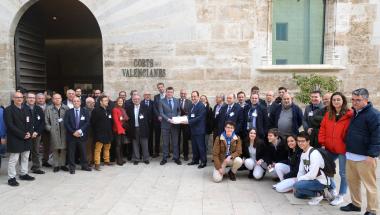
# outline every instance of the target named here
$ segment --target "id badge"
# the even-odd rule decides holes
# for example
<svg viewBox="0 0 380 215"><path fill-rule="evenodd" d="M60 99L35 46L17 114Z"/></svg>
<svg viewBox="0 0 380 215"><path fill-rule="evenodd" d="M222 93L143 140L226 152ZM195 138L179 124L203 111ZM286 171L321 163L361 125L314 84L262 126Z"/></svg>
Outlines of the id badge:
<svg viewBox="0 0 380 215"><path fill-rule="evenodd" d="M26 122L29 123L30 121L30 119L28 115L26 118Z"/></svg>
<svg viewBox="0 0 380 215"><path fill-rule="evenodd" d="M308 116L312 117L313 116L313 112L311 110L308 115Z"/></svg>
<svg viewBox="0 0 380 215"><path fill-rule="evenodd" d="M121 117L120 115L120 121L124 120L123 119L122 115Z"/></svg>
<svg viewBox="0 0 380 215"><path fill-rule="evenodd" d="M257 117L257 113L255 112L253 113L252 114L253 117Z"/></svg>
<svg viewBox="0 0 380 215"><path fill-rule="evenodd" d="M232 112L228 115L231 117L235 116L234 115L234 112Z"/></svg>
<svg viewBox="0 0 380 215"><path fill-rule="evenodd" d="M80 120L83 120L81 121L85 120L85 117L84 116L81 116Z"/></svg>
<svg viewBox="0 0 380 215"><path fill-rule="evenodd" d="M113 117L110 115L107 117L110 119Z"/></svg>
<svg viewBox="0 0 380 215"><path fill-rule="evenodd" d="M190 117L193 118L195 117L195 114L191 114Z"/></svg>
<svg viewBox="0 0 380 215"><path fill-rule="evenodd" d="M58 123L60 123L64 121L62 120L64 119L60 118L58 119Z"/></svg>
<svg viewBox="0 0 380 215"><path fill-rule="evenodd" d="M38 120L42 119L41 118L38 114L37 119Z"/></svg>
<svg viewBox="0 0 380 215"><path fill-rule="evenodd" d="M139 118L142 119L145 117L142 115L140 115Z"/></svg>

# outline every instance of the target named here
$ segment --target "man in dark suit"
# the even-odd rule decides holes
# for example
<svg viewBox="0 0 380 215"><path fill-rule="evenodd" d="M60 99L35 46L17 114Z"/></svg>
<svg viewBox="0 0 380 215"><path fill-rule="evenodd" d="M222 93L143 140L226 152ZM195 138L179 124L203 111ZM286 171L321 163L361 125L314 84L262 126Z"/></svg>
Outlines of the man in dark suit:
<svg viewBox="0 0 380 215"><path fill-rule="evenodd" d="M213 124L212 122L213 128L213 144L215 140L216 138L216 137L220 135L219 130L219 122L221 117L220 112L221 108L225 105L225 95L221 93L221 94L216 95L215 99L216 103L213 109Z"/></svg>
<svg viewBox="0 0 380 215"><path fill-rule="evenodd" d="M189 148L190 132L189 125L185 124L180 124L179 137L179 138L178 142L180 146L181 140L181 133L183 142L182 143L183 151L184 161L188 161ZM188 99L186 98L187 96L186 90L182 89L181 88L180 95L180 101L179 99L180 107L180 111L181 111L180 115L182 116L186 116L188 115L190 111L192 106L192 102Z"/></svg>
<svg viewBox="0 0 380 215"><path fill-rule="evenodd" d="M86 156L86 146L88 131L90 120L89 114L85 108L81 108L81 101L79 97L74 97L73 102L74 108L69 110L65 115L64 121L64 125L66 129L66 136L68 156L68 161L70 174L75 174L75 155L76 149L78 146L80 153L80 158L82 170L91 171L91 168L89 168Z"/></svg>
<svg viewBox="0 0 380 215"><path fill-rule="evenodd" d="M260 87L254 86L251 88L251 95L254 94L260 95L259 92L260 91L259 88ZM266 107L266 103L265 100L264 100L260 98L259 99L259 104L263 106L264 107ZM248 104L252 103L251 102L250 99L246 100L247 105Z"/></svg>
<svg viewBox="0 0 380 215"><path fill-rule="evenodd" d="M266 108L260 105L259 102L259 95L257 94L252 94L250 98L251 103L250 105L246 105L243 111L244 112L243 117L244 120L242 126L243 124L243 130L242 134L241 139L244 139L248 134L248 130L255 127L257 135L261 140L265 140L268 131L269 121L269 120Z"/></svg>
<svg viewBox="0 0 380 215"><path fill-rule="evenodd" d="M23 180L31 181L35 179L34 177L28 175L28 160L32 143L31 139L33 134L33 124L31 119L32 117L31 112L23 105L23 94L19 92L15 92L13 96L13 103L5 109L4 114L4 120L7 130L6 129L7 137L7 149L10 154L9 156L8 169L8 178L9 176L8 184L11 186L18 186L19 184L16 179L16 166L19 161L20 156L21 157L20 168L20 179Z"/></svg>
<svg viewBox="0 0 380 215"><path fill-rule="evenodd" d="M133 106L134 105L132 99L132 98L134 95L138 95L138 91L136 90L131 90L130 95L131 96L130 99L126 100L125 103L125 108L126 110L129 106Z"/></svg>
<svg viewBox="0 0 380 215"><path fill-rule="evenodd" d="M221 108L220 113L220 119L218 123L218 135L220 135L224 130L225 122L230 121L234 122L236 124L235 133L239 136L241 136L242 129L243 123L243 110L240 106L239 104L235 103L236 97L234 93L227 95L227 101L226 105Z"/></svg>
<svg viewBox="0 0 380 215"><path fill-rule="evenodd" d="M169 156L169 144L172 143L173 152L173 156L174 162L178 165L182 164L179 157L179 147L178 143L179 125L173 123L172 118L175 117L180 116L180 108L178 99L173 98L174 90L171 86L166 89L166 94L165 98L160 100L159 107L160 116L162 117L161 126L161 131L163 139L163 158L159 165L165 165Z"/></svg>
<svg viewBox="0 0 380 215"><path fill-rule="evenodd" d="M32 143L32 147L31 151L32 159L33 164L31 168L32 172L36 174L43 174L46 173L39 168L41 168L40 153L39 153L41 141L41 136L43 132L45 129L45 117L42 108L37 105L36 104L36 95L33 93L27 93L26 103L25 105L32 115L31 120L33 124Z"/></svg>
<svg viewBox="0 0 380 215"><path fill-rule="evenodd" d="M163 83L158 83L157 86L157 88L159 92L159 94L155 95L154 98L154 109L153 107L154 115L153 121L155 137L154 149L154 153L152 157L155 158L159 156L160 147L161 129L161 125L162 117L160 116L159 107L160 100L165 98L165 87Z"/></svg>
<svg viewBox="0 0 380 215"><path fill-rule="evenodd" d="M144 105L140 104L141 99L139 95L133 95L132 99L133 103L133 106L128 106L127 113L129 117L129 130L127 134L130 139L132 139L133 145L133 164L136 165L139 163L140 157L140 145L141 147L143 160L145 164L149 164L149 159L150 159L148 146L149 130L149 126L148 122L149 118L148 108Z"/></svg>
<svg viewBox="0 0 380 215"><path fill-rule="evenodd" d="M203 168L206 166L207 160L205 140L206 126L206 109L204 105L200 101L199 92L194 90L191 94L191 98L193 105L189 113L188 118L188 122L190 129L191 134L192 150L193 156L192 161L187 165L198 165L198 168ZM199 160L202 162L199 164Z"/></svg>
<svg viewBox="0 0 380 215"><path fill-rule="evenodd" d="M90 122L91 120L91 125L93 129L95 145L94 161L95 165L95 170L100 171L100 155L103 148L104 164L109 166L111 165L110 160L110 154L111 142L113 138L112 123L112 118L111 111L108 106L109 100L107 96L103 95L98 98L100 106L96 107L92 112Z"/></svg>
<svg viewBox="0 0 380 215"><path fill-rule="evenodd" d="M149 134L148 143L149 155L152 156L153 156L153 116L154 114L153 109L154 107L153 102L151 99L151 94L149 91L145 91L143 96L144 98L141 102L140 104L146 107L148 114L148 126Z"/></svg>
<svg viewBox="0 0 380 215"><path fill-rule="evenodd" d="M77 87L75 90L75 96L80 98L81 102L81 107L84 108L86 103L86 101L85 103L87 97L82 94L82 91L80 87Z"/></svg>

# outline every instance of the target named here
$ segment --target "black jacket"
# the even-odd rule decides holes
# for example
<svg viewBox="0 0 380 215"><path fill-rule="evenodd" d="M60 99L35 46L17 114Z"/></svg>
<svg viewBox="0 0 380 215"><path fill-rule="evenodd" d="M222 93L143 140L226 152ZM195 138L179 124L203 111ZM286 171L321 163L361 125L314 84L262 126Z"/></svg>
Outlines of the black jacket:
<svg viewBox="0 0 380 215"><path fill-rule="evenodd" d="M213 121L213 112L210 106L208 104L206 107L206 134L211 134L213 129L212 127Z"/></svg>
<svg viewBox="0 0 380 215"><path fill-rule="evenodd" d="M346 151L349 152L361 155L373 157L378 157L380 152L380 115L379 111L372 106L372 103L370 103L358 112L355 109L354 116L351 121L347 132L346 139Z"/></svg>
<svg viewBox="0 0 380 215"><path fill-rule="evenodd" d="M243 116L243 131L242 133L245 138L248 134L247 126L249 119L249 115L251 115L255 109L257 114L256 121L256 131L259 138L264 140L266 137L267 131L268 133L269 120L266 108L258 104L254 109L251 105L247 105L244 107Z"/></svg>
<svg viewBox="0 0 380 215"><path fill-rule="evenodd" d="M285 162L281 162L287 164L290 166L290 172L284 175L284 179L297 177L297 175L299 168L300 159L302 152L303 151L299 148L297 146L295 151L291 150L289 150L288 155L288 160Z"/></svg>
<svg viewBox="0 0 380 215"><path fill-rule="evenodd" d="M34 105L33 110L28 106L26 104L25 107L31 113L32 117L31 119L33 124L33 132L39 133L37 134L40 135L41 135L45 128L45 117L44 112L40 106Z"/></svg>
<svg viewBox="0 0 380 215"><path fill-rule="evenodd" d="M31 150L31 138L25 140L24 137L28 131L32 136L33 128L33 122L31 113L28 108L24 106L20 109L13 104L12 104L6 108L4 112L4 122L6 126L7 140L7 148L8 152L13 153L19 153Z"/></svg>
<svg viewBox="0 0 380 215"><path fill-rule="evenodd" d="M88 111L84 108L80 108L79 114L80 118L79 126L80 127L76 128L75 115L75 110L74 108L69 110L65 113L64 120L64 125L66 129L66 138L67 142L77 141L78 139L81 141L87 141L88 134L88 130L90 123L90 117ZM82 136L78 138L74 136L73 135L74 131L81 129L83 134Z"/></svg>
<svg viewBox="0 0 380 215"><path fill-rule="evenodd" d="M139 131L139 136L144 138L148 138L149 136L149 124L148 119L149 121L149 115L147 107L144 105L140 105L138 117ZM126 111L129 118L128 124L129 126L129 131L127 131L127 136L132 139L134 139L136 138L135 127L135 120L134 105L132 106L128 106L128 108Z"/></svg>
<svg viewBox="0 0 380 215"><path fill-rule="evenodd" d="M91 114L91 118L90 122L93 129L94 139L95 142L100 142L105 144L110 143L111 143L113 136L112 125L113 121L112 119L111 110L108 108L105 109L100 106L99 107L95 107Z"/></svg>
<svg viewBox="0 0 380 215"><path fill-rule="evenodd" d="M227 104L223 106L220 110L220 119L218 123L218 130L219 136L224 130L224 126L225 122L230 121L234 122L236 125L235 129L235 133L239 136L241 136L243 120L243 110L239 104L235 103L234 104L229 113L227 113L228 109L228 105Z"/></svg>

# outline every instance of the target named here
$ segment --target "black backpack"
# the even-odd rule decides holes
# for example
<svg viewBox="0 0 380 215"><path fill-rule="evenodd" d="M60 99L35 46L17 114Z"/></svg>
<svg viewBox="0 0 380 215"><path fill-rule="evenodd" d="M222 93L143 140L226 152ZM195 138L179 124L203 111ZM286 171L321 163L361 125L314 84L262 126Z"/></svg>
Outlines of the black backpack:
<svg viewBox="0 0 380 215"><path fill-rule="evenodd" d="M334 176L336 173L336 166L334 161L325 149L321 148L312 148L309 153L309 161L310 159L310 154L315 150L317 150L321 155L324 161L324 168L319 170L322 170L327 177L334 177Z"/></svg>

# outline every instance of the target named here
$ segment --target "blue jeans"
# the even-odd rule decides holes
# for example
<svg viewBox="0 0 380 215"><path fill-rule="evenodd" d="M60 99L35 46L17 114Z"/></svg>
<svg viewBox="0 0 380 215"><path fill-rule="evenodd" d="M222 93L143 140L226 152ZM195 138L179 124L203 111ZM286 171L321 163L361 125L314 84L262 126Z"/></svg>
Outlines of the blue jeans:
<svg viewBox="0 0 380 215"><path fill-rule="evenodd" d="M347 189L346 172L346 158L345 154L337 154L327 151L329 154L333 159L335 162L338 158L339 166L339 170L340 180L341 178L340 184L339 195L343 195L347 193ZM336 185L332 177L331 179L331 185L332 189L336 189Z"/></svg>
<svg viewBox="0 0 380 215"><path fill-rule="evenodd" d="M297 181L294 185L295 192L294 194L296 198L300 198L303 199L312 197L316 197L318 194L322 194L323 191L325 187L325 185L320 183L319 181L315 179L316 180L305 180Z"/></svg>

